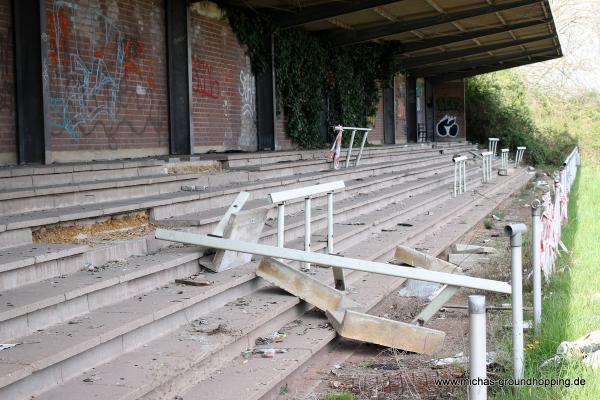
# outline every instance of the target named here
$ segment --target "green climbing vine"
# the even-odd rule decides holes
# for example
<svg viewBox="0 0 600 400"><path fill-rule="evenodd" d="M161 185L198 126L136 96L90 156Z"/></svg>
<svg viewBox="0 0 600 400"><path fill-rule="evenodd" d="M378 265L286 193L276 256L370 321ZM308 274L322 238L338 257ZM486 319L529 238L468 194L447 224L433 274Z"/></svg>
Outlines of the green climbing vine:
<svg viewBox="0 0 600 400"><path fill-rule="evenodd" d="M391 45L362 44L344 47L335 47L327 39L300 29L276 30L269 18L259 13L233 8L227 8L226 15L240 43L246 46L254 74L261 74L271 61L268 50L271 43L265 43L265 38L269 37L269 32L274 32L274 67L276 79L277 103L278 112L283 111L287 130L297 144L304 148L315 148L323 144L320 128L324 122L328 125L366 126L373 123L379 97L379 85L388 86L392 84L394 74L396 70L394 61L395 47Z"/></svg>

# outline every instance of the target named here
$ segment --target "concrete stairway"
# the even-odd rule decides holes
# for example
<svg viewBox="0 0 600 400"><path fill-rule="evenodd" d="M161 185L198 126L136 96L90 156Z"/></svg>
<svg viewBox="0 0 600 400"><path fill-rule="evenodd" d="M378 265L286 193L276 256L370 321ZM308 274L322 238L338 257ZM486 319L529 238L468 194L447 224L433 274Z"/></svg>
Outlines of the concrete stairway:
<svg viewBox="0 0 600 400"><path fill-rule="evenodd" d="M227 365L257 336L267 334L296 319L303 320L301 330L311 326L306 336L296 335L299 342L326 345L335 334L317 327L324 321L320 314L304 314L310 307L295 298L265 285L255 274L256 262L217 274L203 274L214 283L205 287L185 286L173 283L175 279L201 273L197 260L203 255L197 249L175 246L170 248L149 238L137 238L117 245L120 254L137 247L137 255L93 268L56 267L2 289L0 307L0 338L5 343L20 343L15 347L0 351L0 398L81 398L82 394L92 398L168 398L185 392L197 384L208 385L207 378L215 371ZM226 172L192 179L225 183L197 192L171 192L178 202L151 205L137 201L138 209L148 209L157 223L180 226L192 231L209 232L226 206L239 190L249 190L254 198L245 208L266 206L262 198L269 192L331 180L346 179L347 190L336 196L336 250L345 255L369 259L385 259L394 246L409 237L418 238L452 214L470 210L482 197L465 195L451 200L450 154L473 149L468 144L448 147L443 155L436 149L394 147L371 149L362 156L370 161L355 168L330 171L321 159L303 160L310 152L275 153L272 158L259 156L262 162L249 166L251 157L236 155L227 161L238 165ZM79 257L79 261L93 259L109 259L107 251L76 246L50 247L29 254L26 264L13 247L0 251L0 272L29 268ZM368 310L401 282L353 273L347 276L360 303ZM469 190L477 188L488 197L507 189L509 193L525 181L526 175L496 178L502 185L481 187L478 165L469 166ZM302 248L302 216L294 215L299 209L289 206L286 221L286 246ZM323 199L317 198L313 204L314 251L324 248L324 211L318 209ZM227 175L256 173L260 182L248 182ZM274 243L275 230L267 227L260 238L263 243ZM317 277L331 282L331 271L317 267ZM272 388L253 390L257 381L247 387L254 397L268 393ZM283 380L302 364L296 362L289 365ZM36 258L45 252L64 255L52 259ZM301 357L296 360L308 360L318 346ZM239 398L216 394L207 398ZM200 386L201 391L213 393L209 386ZM107 202L98 202L93 207L104 207ZM285 176L292 169L294 176Z"/></svg>

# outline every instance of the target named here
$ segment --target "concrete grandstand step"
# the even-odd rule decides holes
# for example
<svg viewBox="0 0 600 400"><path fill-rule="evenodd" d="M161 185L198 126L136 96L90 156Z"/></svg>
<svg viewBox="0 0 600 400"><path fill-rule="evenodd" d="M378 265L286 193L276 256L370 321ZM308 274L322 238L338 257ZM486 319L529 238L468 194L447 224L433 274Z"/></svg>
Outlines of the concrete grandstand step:
<svg viewBox="0 0 600 400"><path fill-rule="evenodd" d="M319 159L330 150L328 149L321 149L317 150L310 150L271 152L240 153L234 154L227 154L225 164L229 168L236 168L285 161L312 160ZM458 142L460 143L413 144L391 145L381 146L365 147L363 154L375 154L387 151L410 151L434 147L447 149L460 146L467 145L467 142ZM346 148L342 150L342 158L345 158L347 152ZM353 153L356 154L356 146Z"/></svg>
<svg viewBox="0 0 600 400"><path fill-rule="evenodd" d="M296 327L286 331L289 339L277 345L286 348L290 351L271 360L255 358L246 363L241 363L239 353L229 352L235 355L230 362L213 367L210 376L204 372L193 381L182 382L178 385L164 386L145 398L156 399L166 395L178 395L186 399L210 398L216 400L222 399L241 398L252 400L277 398L281 387L286 387L287 378L300 368L316 354L324 350L335 335L327 326L325 317L317 313L309 313L296 320ZM381 276L363 275L359 289L355 287L347 295L362 305L364 310L372 309L389 293L406 280ZM371 240L353 248L343 255L368 259L377 259L384 261L391 256L391 251L399 243L410 237L413 244L427 234L419 234L408 235L391 232L383 236L395 236L394 238L384 237L375 237ZM488 200L474 200L480 202L479 218L481 218L503 199L512 193L514 188L522 187L530 178L521 172L517 178L506 182L503 191L495 188L487 192L488 197L493 196L493 204ZM438 254L452 242L451 238L458 239L465 231L445 236L445 242L441 244L438 236L436 249L432 250L432 254ZM449 207L452 213L446 212L445 217L461 214L460 209L465 209L464 205L460 203L460 199L453 199L454 207ZM203 381L186 388L184 383L196 382L200 376L204 377ZM310 330L310 337L302 337L308 327ZM225 382L236 382L236 385L226 385Z"/></svg>
<svg viewBox="0 0 600 400"><path fill-rule="evenodd" d="M89 246L81 245L55 244L30 244L26 245L0 250L0 290L4 291L44 279L50 277L69 274L83 267L83 254Z"/></svg>
<svg viewBox="0 0 600 400"><path fill-rule="evenodd" d="M131 161L120 161L92 162L82 164L68 164L40 166L25 166L0 168L0 188L5 189L28 188L40 186L57 185L115 178L138 177L163 173L165 162L161 160L146 159Z"/></svg>
<svg viewBox="0 0 600 400"><path fill-rule="evenodd" d="M288 337L279 347L288 347L289 353L276 355L267 367L264 359L252 359L246 364L240 364L236 357L258 336L265 336L289 322L297 319L307 306L296 298L271 289L262 289L233 303L199 316L196 321L129 353L124 354L115 359L39 396L40 399L73 399L83 391L93 398L130 399L134 398L165 399L182 393L184 398L209 398L213 399L254 398L272 387L335 337L335 332L328 328L324 317L311 313L301 316L301 324L287 329ZM404 280L381 276L371 276L361 273L350 273L347 278L353 288L349 295L362 304L365 309L372 307ZM343 255L356 256L360 251L363 259L367 255L376 256L381 253L381 238L373 237L361 246L346 251ZM318 269L317 279L331 281L330 269ZM248 375L249 367L255 365L269 374L254 370ZM464 199L454 199L454 204L460 207L464 203ZM425 231L415 223L413 230ZM401 239L396 238L395 242L407 238L404 232ZM228 364L226 360L235 359L234 363ZM430 221L430 229L437 221ZM221 385L213 385L216 379ZM419 218L423 213L418 213L415 218Z"/></svg>
<svg viewBox="0 0 600 400"><path fill-rule="evenodd" d="M7 215L35 211L89 204L105 201L135 198L152 195L179 191L182 184L193 184L204 174L182 174L174 175L162 174L138 177L111 179L45 186L41 186L25 189L0 190L0 215Z"/></svg>
<svg viewBox="0 0 600 400"><path fill-rule="evenodd" d="M344 238L355 237L357 233L365 231L365 228L369 228L371 226L367 226L345 225L341 224L336 227L336 232L338 232L341 237L337 247L342 248L343 246L342 242ZM411 207L399 206L398 213L404 213L409 209L415 212L419 212L426 203L424 197L421 199L414 199L418 201ZM15 386L11 386L6 388L7 392L4 393L10 393L11 395L18 392L22 387L26 387L33 383L29 382L30 383L20 383ZM104 301L114 301L119 298L114 295L113 291L109 299L108 296L104 295ZM102 271L103 276L108 274L110 279L114 280L115 277L110 276L110 271ZM315 246L315 249L317 251L324 246L324 243L320 243ZM34 386L39 384L43 386L45 384L37 379L39 378L31 378L38 382ZM91 283L94 279L86 278L91 284L87 286L94 287L95 283ZM447 190L444 190L443 197L448 197ZM91 303L98 304L102 303L97 299ZM433 197L438 200L442 197L439 195ZM291 243L287 245L300 245L299 241L295 244ZM82 351L87 351L89 350L85 345ZM70 354L74 350L69 350L64 354ZM43 294L42 299L48 298L49 296ZM17 372L14 372L12 376L19 376ZM88 294L87 300L88 304L90 301L90 297ZM142 272L138 270L138 275L142 275ZM106 284L100 283L99 286L105 286ZM387 218L389 218L389 212L386 212ZM221 274L216 274L215 277L221 276ZM47 310L48 309L44 308L45 312L47 315ZM84 289L77 288L75 291ZM316 231L316 235L320 234ZM0 353L0 360L2 355ZM131 292L128 294L131 296ZM48 371L43 373L49 373ZM66 278L68 281L69 277ZM21 307L23 310L24 306ZM64 296L67 297L67 295ZM82 311L85 312L85 310Z"/></svg>

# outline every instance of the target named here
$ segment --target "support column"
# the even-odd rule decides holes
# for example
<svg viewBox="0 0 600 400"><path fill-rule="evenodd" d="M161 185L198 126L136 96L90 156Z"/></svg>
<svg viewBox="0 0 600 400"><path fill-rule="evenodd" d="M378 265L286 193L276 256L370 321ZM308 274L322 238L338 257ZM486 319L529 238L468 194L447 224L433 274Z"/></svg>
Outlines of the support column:
<svg viewBox="0 0 600 400"><path fill-rule="evenodd" d="M46 163L46 144L45 103L47 96L47 89L44 85L43 52L44 47L40 39L45 31L45 9L40 6L46 2L39 0L15 0L12 2L15 52L16 125L18 140L18 153L19 163Z"/></svg>
<svg viewBox="0 0 600 400"><path fill-rule="evenodd" d="M191 70L189 58L188 23L188 0L165 0L166 31L167 45L168 92L169 98L169 141L171 154L191 154L193 150L193 139L191 133L191 105L190 76Z"/></svg>
<svg viewBox="0 0 600 400"><path fill-rule="evenodd" d="M265 47L269 49L265 71L256 75L256 101L257 123L257 144L258 150L275 150L275 122L276 118L275 111L275 79L273 61L273 47L274 49L273 34L265 35L263 43Z"/></svg>

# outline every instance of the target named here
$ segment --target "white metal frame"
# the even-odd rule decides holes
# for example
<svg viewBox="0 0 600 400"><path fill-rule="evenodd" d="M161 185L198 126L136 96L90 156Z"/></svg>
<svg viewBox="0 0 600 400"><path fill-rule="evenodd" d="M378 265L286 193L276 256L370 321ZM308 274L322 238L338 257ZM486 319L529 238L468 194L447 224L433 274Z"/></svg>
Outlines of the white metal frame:
<svg viewBox="0 0 600 400"><path fill-rule="evenodd" d="M283 249L285 240L285 205L287 201L299 198L304 198L305 231L304 244L305 251L310 251L311 247L311 200L312 196L324 193L327 193L327 254L333 254L334 250L334 245L333 230L334 225L333 216L333 195L335 191L344 189L345 185L343 181L334 181L305 187L292 189L288 190L269 194L272 203L277 204L278 208L277 235L277 246ZM336 288L345 287L343 274L343 270L333 269L336 284ZM310 270L310 263L304 263L303 269Z"/></svg>
<svg viewBox="0 0 600 400"><path fill-rule="evenodd" d="M492 166L493 153L490 151L486 152L482 152L481 154L482 158L482 169L483 183L487 183L491 180Z"/></svg>
<svg viewBox="0 0 600 400"><path fill-rule="evenodd" d="M523 157L526 147L524 146L519 146L516 151L515 158L515 168L517 168L519 167Z"/></svg>
<svg viewBox="0 0 600 400"><path fill-rule="evenodd" d="M503 148L505 149L501 149L501 168L507 171L508 167L509 149L507 148Z"/></svg>
<svg viewBox="0 0 600 400"><path fill-rule="evenodd" d="M488 138L489 143L488 144L488 151L492 152L492 157L494 161L496 159L496 155L497 147L499 140L499 138Z"/></svg>
<svg viewBox="0 0 600 400"><path fill-rule="evenodd" d="M465 156L461 156L453 158L454 166L454 180L453 197L457 197L457 195L466 192L466 162L468 158Z"/></svg>
<svg viewBox="0 0 600 400"><path fill-rule="evenodd" d="M469 386L469 400L485 400L487 397L487 386L483 384L487 377L486 364L486 317L485 296L481 295L470 295L468 298L469 322L469 376L471 383Z"/></svg>
<svg viewBox="0 0 600 400"><path fill-rule="evenodd" d="M354 144L355 137L357 132L363 132L363 135L359 151L354 166L359 166L362 155L369 133L373 128L348 127L344 126L337 126L333 127L335 131L341 133L342 137L345 130L349 130L352 132L349 146L346 157L345 164L345 168L349 167ZM340 151L341 139L338 143L338 152Z"/></svg>

